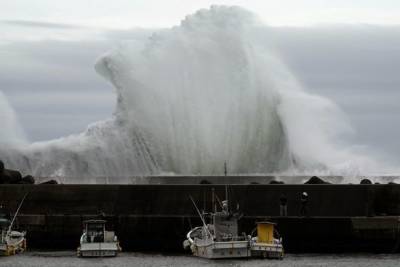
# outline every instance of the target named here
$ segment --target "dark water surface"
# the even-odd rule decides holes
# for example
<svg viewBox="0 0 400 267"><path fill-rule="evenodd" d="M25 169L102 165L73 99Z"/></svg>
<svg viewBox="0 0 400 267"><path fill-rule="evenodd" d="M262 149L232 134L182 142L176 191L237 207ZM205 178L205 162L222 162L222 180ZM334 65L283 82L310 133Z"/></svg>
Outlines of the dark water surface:
<svg viewBox="0 0 400 267"><path fill-rule="evenodd" d="M52 252L41 252L28 252L17 256L0 258L0 266L31 267L51 267L49 266L62 267L70 266L79 267L89 267L93 266L100 267L114 266L119 267L136 266L140 267L155 266L183 266L192 267L217 266L253 266L255 267L268 266L361 266L365 267L369 266L373 267L388 266L400 266L400 254L342 254L338 255L304 254L294 254L286 255L285 260L263 260L259 259L239 260L209 260L197 258L186 255L168 255L154 254L132 253L121 253L117 258L95 258L87 259L77 258L74 251Z"/></svg>

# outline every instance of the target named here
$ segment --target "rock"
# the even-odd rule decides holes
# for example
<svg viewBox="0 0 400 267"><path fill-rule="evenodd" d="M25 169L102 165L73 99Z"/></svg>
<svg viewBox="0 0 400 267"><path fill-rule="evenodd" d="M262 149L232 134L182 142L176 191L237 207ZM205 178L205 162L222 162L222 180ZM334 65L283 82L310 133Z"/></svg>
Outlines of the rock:
<svg viewBox="0 0 400 267"><path fill-rule="evenodd" d="M7 183L12 184L17 184L21 182L22 180L22 176L20 172L15 170L5 169L3 173L5 175L9 178L8 179Z"/></svg>
<svg viewBox="0 0 400 267"><path fill-rule="evenodd" d="M33 176L29 175L26 176L22 178L22 183L25 184L34 184L35 182L35 180Z"/></svg>
<svg viewBox="0 0 400 267"><path fill-rule="evenodd" d="M29 175L28 175L23 178L20 172L16 170L8 169L5 168L4 164L0 159L0 184L34 184L35 180L33 176Z"/></svg>
<svg viewBox="0 0 400 267"><path fill-rule="evenodd" d="M303 184L329 184L331 183L327 182L316 176L312 176L308 181Z"/></svg>
<svg viewBox="0 0 400 267"><path fill-rule="evenodd" d="M268 183L270 184L284 184L284 182L283 181L279 181L273 180Z"/></svg>
<svg viewBox="0 0 400 267"><path fill-rule="evenodd" d="M11 180L11 176L7 173L6 174L3 170L3 173L0 174L0 184L9 184Z"/></svg>
<svg viewBox="0 0 400 267"><path fill-rule="evenodd" d="M6 179L9 179L5 177L4 172L4 164L0 159L0 184L4 184Z"/></svg>
<svg viewBox="0 0 400 267"><path fill-rule="evenodd" d="M371 180L365 178L361 180L360 184L372 184Z"/></svg>
<svg viewBox="0 0 400 267"><path fill-rule="evenodd" d="M59 183L55 180L50 180L45 182L39 183L43 185L44 184L57 184Z"/></svg>

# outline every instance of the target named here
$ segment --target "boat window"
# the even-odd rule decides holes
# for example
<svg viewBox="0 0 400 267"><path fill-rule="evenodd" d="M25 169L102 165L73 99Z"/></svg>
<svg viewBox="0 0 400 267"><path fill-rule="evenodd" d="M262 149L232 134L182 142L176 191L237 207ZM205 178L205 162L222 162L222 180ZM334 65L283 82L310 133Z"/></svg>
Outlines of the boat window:
<svg viewBox="0 0 400 267"><path fill-rule="evenodd" d="M90 242L104 242L104 224L102 223L89 223L87 226L87 241Z"/></svg>

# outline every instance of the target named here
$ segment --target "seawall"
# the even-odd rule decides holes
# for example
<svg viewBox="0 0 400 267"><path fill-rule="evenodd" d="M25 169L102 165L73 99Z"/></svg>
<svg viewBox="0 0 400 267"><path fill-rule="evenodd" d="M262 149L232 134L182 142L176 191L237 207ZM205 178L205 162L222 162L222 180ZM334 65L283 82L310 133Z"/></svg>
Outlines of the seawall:
<svg viewBox="0 0 400 267"><path fill-rule="evenodd" d="M32 248L77 248L84 220L94 218L102 214L115 229L125 250L181 251L181 244L187 231L192 227L201 223L188 196L193 197L200 209L211 210L212 206L211 199L212 189L222 199L225 195L225 185L210 184L172 185L151 185L0 185L1 203L14 212L24 195L29 192L18 216L16 226L27 231L28 244ZM289 185L244 184L227 186L232 210L238 207L244 216L240 223L241 231L248 233L253 229L255 220L269 219L278 223L278 228L284 240L287 252L354 251L394 252L399 250L400 185ZM300 205L300 195L304 190L309 194L308 217L299 217ZM279 197L284 192L288 199L288 217L279 217Z"/></svg>

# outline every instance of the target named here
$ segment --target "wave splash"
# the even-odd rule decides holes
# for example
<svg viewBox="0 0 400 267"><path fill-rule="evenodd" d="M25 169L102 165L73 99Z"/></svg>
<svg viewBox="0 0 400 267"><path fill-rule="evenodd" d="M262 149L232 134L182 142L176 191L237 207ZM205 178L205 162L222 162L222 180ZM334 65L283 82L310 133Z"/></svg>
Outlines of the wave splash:
<svg viewBox="0 0 400 267"><path fill-rule="evenodd" d="M1 90L0 92L0 120L1 124L0 137L0 147L6 149L10 147L23 146L27 145L27 140L24 132L18 121L17 117L13 109L5 96Z"/></svg>
<svg viewBox="0 0 400 267"><path fill-rule="evenodd" d="M313 174L346 174L366 171L365 167L375 168L376 164L367 157L355 153L349 148L341 147L335 140L352 131L341 111L327 99L306 93L278 57L268 36L269 29L261 23L255 15L239 7L214 6L186 17L179 26L156 32L144 43L127 42L100 58L95 66L97 71L114 85L117 95L117 105L112 119L90 125L84 133L46 142L34 143L23 148L19 147L0 149L0 156L9 165L40 176L62 176L85 177L154 175L166 173L175 174L199 174L203 175L222 174L225 161L228 165L229 173L236 174L260 173Z"/></svg>

